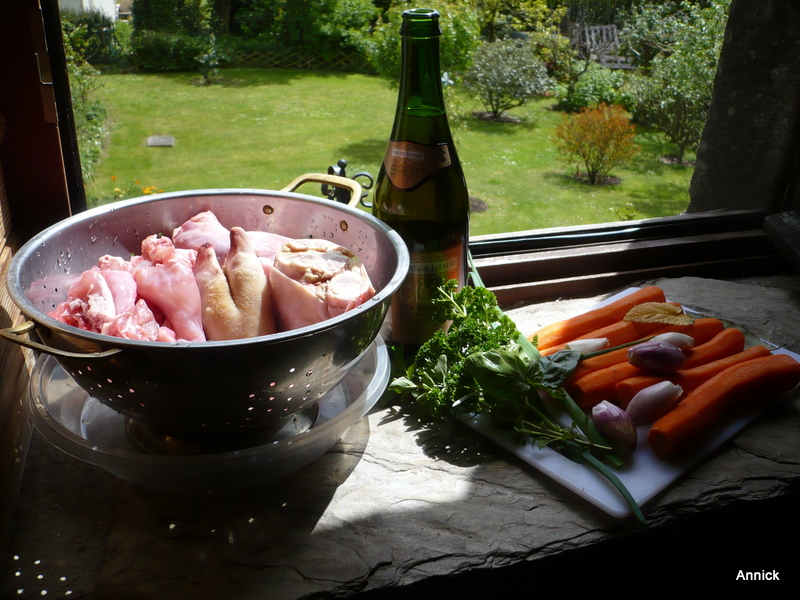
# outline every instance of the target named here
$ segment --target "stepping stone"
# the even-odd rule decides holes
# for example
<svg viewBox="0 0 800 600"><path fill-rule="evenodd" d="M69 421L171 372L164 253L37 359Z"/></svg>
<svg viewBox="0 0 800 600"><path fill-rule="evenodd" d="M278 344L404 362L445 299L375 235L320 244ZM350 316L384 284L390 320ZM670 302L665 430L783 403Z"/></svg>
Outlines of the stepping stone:
<svg viewBox="0 0 800 600"><path fill-rule="evenodd" d="M175 144L175 140L174 136L162 135L153 135L148 137L147 142L147 147L173 147Z"/></svg>

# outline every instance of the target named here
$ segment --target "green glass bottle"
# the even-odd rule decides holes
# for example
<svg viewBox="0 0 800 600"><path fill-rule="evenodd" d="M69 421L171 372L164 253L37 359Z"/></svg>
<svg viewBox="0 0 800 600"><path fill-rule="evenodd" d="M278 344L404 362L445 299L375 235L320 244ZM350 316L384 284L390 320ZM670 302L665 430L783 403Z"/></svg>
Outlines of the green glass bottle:
<svg viewBox="0 0 800 600"><path fill-rule="evenodd" d="M431 298L438 286L445 280L457 279L462 287L466 282L469 226L469 197L461 165L455 149L446 114L439 63L439 12L428 9L412 9L404 12L400 33L402 37L402 67L398 100L391 136L378 177L373 202L373 214L397 231L408 247L411 259L408 278L392 298L388 337L393 342L417 346L429 339L442 324L434 321Z"/></svg>

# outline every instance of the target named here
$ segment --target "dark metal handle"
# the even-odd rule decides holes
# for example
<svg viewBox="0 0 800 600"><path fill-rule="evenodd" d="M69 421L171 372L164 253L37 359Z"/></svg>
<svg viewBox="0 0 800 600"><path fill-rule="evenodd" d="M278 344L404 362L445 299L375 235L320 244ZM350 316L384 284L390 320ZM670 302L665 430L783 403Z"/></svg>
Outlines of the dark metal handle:
<svg viewBox="0 0 800 600"><path fill-rule="evenodd" d="M31 332L36 328L36 324L32 321L27 321L21 325L16 327L0 329L0 336L13 343L57 357L75 359L103 359L116 354L122 351L122 349L117 348L99 352L79 353L66 351L51 347L31 340L22 336Z"/></svg>

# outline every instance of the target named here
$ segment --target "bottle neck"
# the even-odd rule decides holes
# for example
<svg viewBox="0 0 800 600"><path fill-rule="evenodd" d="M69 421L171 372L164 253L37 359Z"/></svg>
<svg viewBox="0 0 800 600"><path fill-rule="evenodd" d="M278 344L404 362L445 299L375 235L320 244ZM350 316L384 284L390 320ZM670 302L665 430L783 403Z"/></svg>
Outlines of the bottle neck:
<svg viewBox="0 0 800 600"><path fill-rule="evenodd" d="M402 68L398 98L397 117L400 118L401 114L413 116L436 116L446 113L441 81L439 57L439 36L420 37L402 36Z"/></svg>

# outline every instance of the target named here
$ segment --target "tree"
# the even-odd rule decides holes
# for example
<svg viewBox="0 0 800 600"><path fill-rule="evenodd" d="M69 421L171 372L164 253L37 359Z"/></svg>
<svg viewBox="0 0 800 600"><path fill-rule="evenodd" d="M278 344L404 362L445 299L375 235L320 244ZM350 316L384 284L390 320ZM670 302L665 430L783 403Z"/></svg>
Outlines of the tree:
<svg viewBox="0 0 800 600"><path fill-rule="evenodd" d="M520 31L525 32L533 30L536 23L542 20L550 11L547 6L546 0L473 0L476 10L480 16L481 24L481 30L489 43L508 36L513 32Z"/></svg>
<svg viewBox="0 0 800 600"><path fill-rule="evenodd" d="M557 150L567 162L581 161L585 166L590 184L596 184L609 174L612 168L626 163L632 159L639 151L634 141L635 129L622 107L601 104L595 107L586 107L577 114L565 115L561 123L556 126L554 144Z"/></svg>
<svg viewBox="0 0 800 600"><path fill-rule="evenodd" d="M519 40L509 39L485 43L479 47L475 54L472 66L464 77L464 84L467 90L478 98L495 119L512 108L522 106L535 97L542 96L548 91L552 83L547 74L547 69L530 44Z"/></svg>
<svg viewBox="0 0 800 600"><path fill-rule="evenodd" d="M479 43L479 23L475 10L467 3L453 3L442 0L428 0L424 6L437 10L440 14L440 23L443 33L440 39L440 60L441 70L453 76L465 72L470 65L473 53ZM381 76L394 81L399 81L401 62L401 39L399 33L403 10L413 6L404 0L393 0L392 5L372 31L355 37L359 48L375 71Z"/></svg>
<svg viewBox="0 0 800 600"><path fill-rule="evenodd" d="M650 125L662 132L678 147L677 158L682 161L686 151L698 146L712 97L713 85L724 34L730 0L709 0L706 7L685 1L670 13L669 7L665 8L658 29L663 32L658 50L645 73L632 79L633 96L637 99L632 110L637 122ZM630 27L637 23L633 20Z"/></svg>

